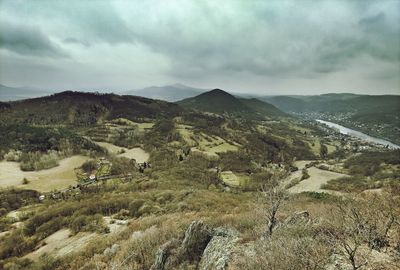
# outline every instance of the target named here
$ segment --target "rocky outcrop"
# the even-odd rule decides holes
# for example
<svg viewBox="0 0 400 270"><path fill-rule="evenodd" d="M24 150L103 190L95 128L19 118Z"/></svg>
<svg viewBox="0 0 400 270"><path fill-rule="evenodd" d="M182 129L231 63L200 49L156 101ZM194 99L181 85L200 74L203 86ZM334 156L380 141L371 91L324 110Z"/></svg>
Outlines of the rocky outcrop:
<svg viewBox="0 0 400 270"><path fill-rule="evenodd" d="M231 254L234 249L236 243L239 239L239 235L238 232L231 229L223 228L217 228L215 231L211 240L208 244L204 251L199 264L199 270L221 270L225 269L230 259Z"/></svg>
<svg viewBox="0 0 400 270"><path fill-rule="evenodd" d="M190 265L196 269L208 270L217 269L221 270L227 267L231 254L234 249L235 244L239 239L239 233L232 229L221 227L214 229L212 229L201 221L193 221L186 231L182 241L175 239L168 242L161 246L156 253L155 261L150 270L185 269Z"/></svg>
<svg viewBox="0 0 400 270"><path fill-rule="evenodd" d="M158 270L171 269L171 268L167 266L172 263L171 262L167 263L169 259L170 260L171 260L170 256L172 252L172 250L176 248L177 246L177 240L173 240L169 241L163 245L157 250L154 263L151 267L150 270Z"/></svg>
<svg viewBox="0 0 400 270"><path fill-rule="evenodd" d="M205 224L201 221L193 221L190 225L186 231L184 239L181 246L181 254L191 261L198 261L200 258L204 250L210 241L212 237L212 230Z"/></svg>

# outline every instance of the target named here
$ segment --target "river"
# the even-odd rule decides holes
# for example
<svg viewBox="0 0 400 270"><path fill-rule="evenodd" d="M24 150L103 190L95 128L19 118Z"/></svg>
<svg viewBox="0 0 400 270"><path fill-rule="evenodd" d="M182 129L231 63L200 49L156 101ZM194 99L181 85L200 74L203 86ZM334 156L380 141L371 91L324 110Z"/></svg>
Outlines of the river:
<svg viewBox="0 0 400 270"><path fill-rule="evenodd" d="M317 122L325 124L328 126L337 130L341 133L344 134L351 136L356 137L365 141L376 143L376 144L387 145L391 148L396 149L400 149L400 146L385 140L373 137L358 131L345 127L335 123L318 119L316 119Z"/></svg>

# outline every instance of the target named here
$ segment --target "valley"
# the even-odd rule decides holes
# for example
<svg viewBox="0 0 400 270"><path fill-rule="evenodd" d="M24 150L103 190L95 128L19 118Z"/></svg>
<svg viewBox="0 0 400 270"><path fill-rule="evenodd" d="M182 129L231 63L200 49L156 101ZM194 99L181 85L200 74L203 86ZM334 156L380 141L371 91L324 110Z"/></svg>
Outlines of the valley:
<svg viewBox="0 0 400 270"><path fill-rule="evenodd" d="M351 238L346 230L351 222L340 218L351 218L351 210L361 214L364 222L377 224L376 217L368 212L381 213L379 224L370 230L391 243L380 250L371 247L367 239L361 242L360 256L367 256L369 248L380 254L373 263L390 267L396 264L397 223L387 226L389 218L398 216L398 207L391 204L399 199L400 150L354 138L313 120L295 117L261 100L238 98L219 88L176 103L131 96L70 92L39 98L7 103L0 113L0 132L3 139L0 144L0 241L0 266L33 269L45 265L53 269L109 269L116 266L128 269L155 269L161 250L169 249L164 265L169 269L193 267L215 263L223 257L231 269L254 269L283 254L293 257L300 243L306 243L307 256L321 259L319 266L332 265L332 253L337 255L345 267L349 265L346 255L334 249L342 244L335 237L318 233L329 228L339 234ZM203 235L208 241L193 240L201 249L192 249L186 243L193 234ZM279 246L264 247L266 236L272 244L284 242L288 251L282 251ZM269 214L273 207L278 207L273 226ZM230 249L219 247L224 256L212 249L221 242ZM377 200L369 209L364 200ZM262 257L263 252L273 253L273 257ZM50 107L53 111L52 116L45 113ZM390 234L380 235L387 227ZM334 211L345 211L333 216Z"/></svg>

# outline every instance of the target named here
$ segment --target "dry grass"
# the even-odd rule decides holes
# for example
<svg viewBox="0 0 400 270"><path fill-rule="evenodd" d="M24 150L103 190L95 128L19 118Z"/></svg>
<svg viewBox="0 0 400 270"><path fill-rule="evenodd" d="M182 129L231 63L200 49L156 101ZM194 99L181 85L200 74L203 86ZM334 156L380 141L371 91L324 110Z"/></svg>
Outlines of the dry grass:
<svg viewBox="0 0 400 270"><path fill-rule="evenodd" d="M27 189L33 189L41 192L45 192L57 189L67 188L68 186L76 184L76 177L74 172L74 168L81 166L88 158L84 156L77 155L62 160L59 162L59 166L49 169L38 171L33 171L25 172L20 169L19 163L13 162L5 162L7 161L0 162L0 187L16 186ZM22 183L24 177L30 182L24 185Z"/></svg>

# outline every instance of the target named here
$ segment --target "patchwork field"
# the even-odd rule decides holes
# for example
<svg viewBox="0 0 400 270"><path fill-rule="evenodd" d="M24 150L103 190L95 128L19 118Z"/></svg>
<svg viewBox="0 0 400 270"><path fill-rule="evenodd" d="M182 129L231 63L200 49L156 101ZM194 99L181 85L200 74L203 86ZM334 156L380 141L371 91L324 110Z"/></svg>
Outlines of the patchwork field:
<svg viewBox="0 0 400 270"><path fill-rule="evenodd" d="M193 130L192 131L192 126L186 125L177 125L177 130L188 145L192 146L192 150L195 151L197 150L212 155L229 151L236 151L239 149L240 145L236 143L226 141L226 140L218 136L212 136L201 133L195 134Z"/></svg>
<svg viewBox="0 0 400 270"><path fill-rule="evenodd" d="M113 144L105 142L95 142L102 147L107 149L109 152L117 155L121 157L125 157L130 159L134 159L139 163L147 162L150 156L149 153L148 153L141 148L140 147L136 147L131 149L126 148L117 146Z"/></svg>
<svg viewBox="0 0 400 270"><path fill-rule="evenodd" d="M10 162L4 161L0 162L0 187L18 186L22 188L33 189L42 192L47 192L56 189L60 189L67 188L68 186L76 184L76 177L73 169L80 166L88 159L86 156L77 155L62 160L59 162L59 166L49 169L38 171L33 171L25 172L20 169L19 163L15 162ZM23 185L22 182L25 177L30 183Z"/></svg>

